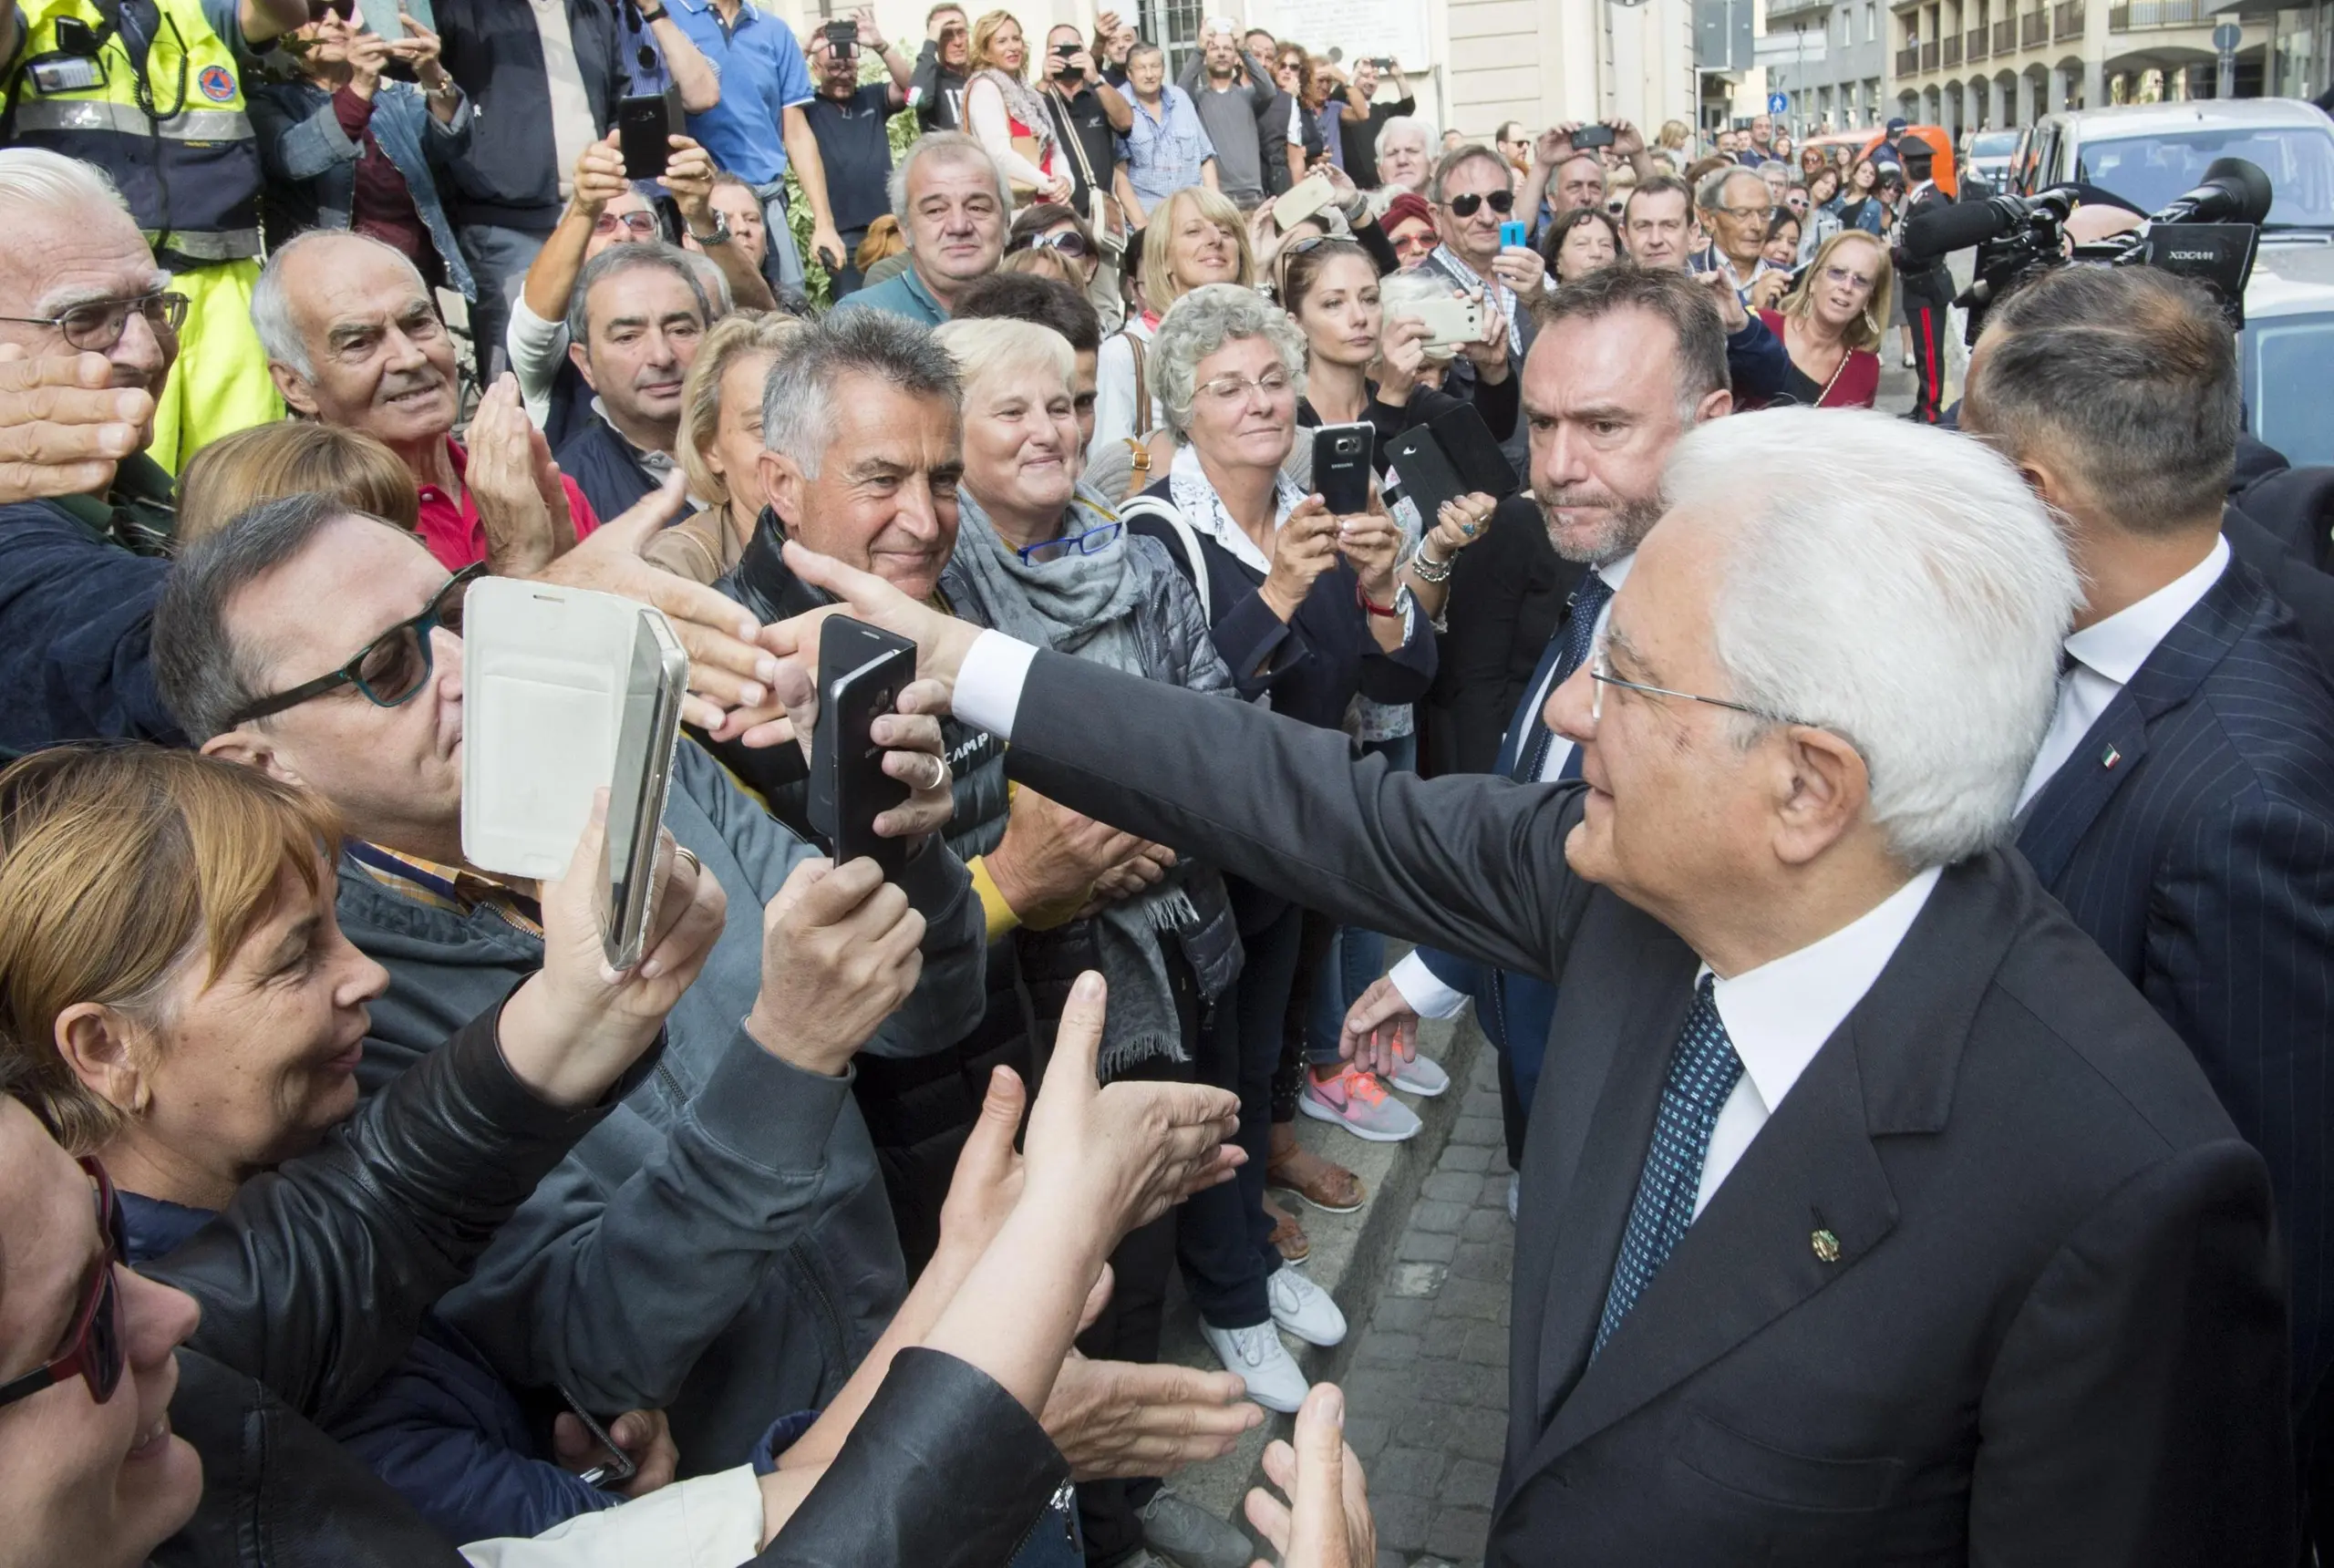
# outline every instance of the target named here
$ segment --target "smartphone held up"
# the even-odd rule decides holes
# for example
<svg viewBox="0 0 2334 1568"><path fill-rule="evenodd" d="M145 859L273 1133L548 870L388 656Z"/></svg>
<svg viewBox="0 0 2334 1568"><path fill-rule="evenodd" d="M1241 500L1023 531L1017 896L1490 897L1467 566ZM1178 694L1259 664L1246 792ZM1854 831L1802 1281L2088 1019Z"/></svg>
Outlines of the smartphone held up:
<svg viewBox="0 0 2334 1568"><path fill-rule="evenodd" d="M541 881L564 874L602 788L608 792L604 850L596 892L607 961L620 970L640 963L653 923L659 841L687 677L687 657L663 613L620 596L511 579L484 577L470 588L465 601L462 840L464 858L481 871Z"/></svg>

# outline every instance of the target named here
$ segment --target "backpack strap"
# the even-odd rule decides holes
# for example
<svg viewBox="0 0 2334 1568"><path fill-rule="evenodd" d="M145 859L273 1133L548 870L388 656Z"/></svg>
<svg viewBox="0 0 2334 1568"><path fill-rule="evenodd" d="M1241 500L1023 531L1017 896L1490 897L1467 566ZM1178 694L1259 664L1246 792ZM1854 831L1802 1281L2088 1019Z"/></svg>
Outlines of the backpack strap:
<svg viewBox="0 0 2334 1568"><path fill-rule="evenodd" d="M1193 587L1205 619L1213 624L1213 610L1208 571L1197 534L1173 504L1155 497L1139 494L1128 500L1119 510L1120 520L1128 523L1139 517L1152 517L1165 522L1177 536L1187 561Z"/></svg>

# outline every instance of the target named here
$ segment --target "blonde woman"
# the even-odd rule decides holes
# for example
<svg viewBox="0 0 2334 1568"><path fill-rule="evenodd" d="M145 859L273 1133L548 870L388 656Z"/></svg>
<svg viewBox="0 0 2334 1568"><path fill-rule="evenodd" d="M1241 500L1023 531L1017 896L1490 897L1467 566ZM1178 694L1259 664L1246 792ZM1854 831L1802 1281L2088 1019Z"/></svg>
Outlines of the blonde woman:
<svg viewBox="0 0 2334 1568"><path fill-rule="evenodd" d="M677 460L688 477L690 491L706 507L666 530L642 552L653 564L697 583L712 583L736 565L765 505L755 462L762 445L762 391L769 369L804 325L800 319L774 313L738 313L722 320L706 335L685 383L676 448Z"/></svg>
<svg viewBox="0 0 2334 1568"><path fill-rule="evenodd" d="M1889 252L1882 241L1859 230L1846 230L1830 236L1816 252L1799 285L1774 308L1760 311L1760 317L1785 346L1791 366L1781 393L1766 402L1826 407L1868 407L1874 405L1880 371L1878 350L1888 318L1893 280ZM1768 405L1745 398L1745 407Z"/></svg>
<svg viewBox="0 0 2334 1568"><path fill-rule="evenodd" d="M1028 49L1021 26L1007 11L985 13L972 26L970 59L973 72L965 92L965 124L1006 170L1018 203L1033 201L1068 202L1074 190L1042 99L1028 81Z"/></svg>
<svg viewBox="0 0 2334 1568"><path fill-rule="evenodd" d="M1253 288L1258 273L1245 219L1230 200L1208 187L1187 187L1169 194L1153 209L1144 234L1137 282L1141 309L1130 315L1123 330L1104 340L1098 363L1096 442L1144 437L1162 422L1148 394L1144 375L1145 346L1167 310L1192 289L1225 282Z"/></svg>
<svg viewBox="0 0 2334 1568"><path fill-rule="evenodd" d="M412 531L418 529L418 495L413 476L401 459L376 438L356 430L289 419L239 431L207 444L189 459L179 480L176 542L181 548L221 529L226 522L262 502L307 491L327 492L353 508Z"/></svg>

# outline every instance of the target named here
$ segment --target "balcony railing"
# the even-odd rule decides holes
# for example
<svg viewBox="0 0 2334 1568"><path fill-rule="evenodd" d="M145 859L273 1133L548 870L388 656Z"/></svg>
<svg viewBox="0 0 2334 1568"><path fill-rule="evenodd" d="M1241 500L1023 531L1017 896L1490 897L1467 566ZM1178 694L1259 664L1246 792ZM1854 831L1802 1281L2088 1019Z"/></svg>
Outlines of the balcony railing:
<svg viewBox="0 0 2334 1568"><path fill-rule="evenodd" d="M2060 0L2051 6L2051 37L2053 42L2080 39L2084 32L2084 0Z"/></svg>
<svg viewBox="0 0 2334 1568"><path fill-rule="evenodd" d="M1899 77L1914 76L1920 68L1920 50L1917 45L1905 46L1895 52L1895 71Z"/></svg>
<svg viewBox="0 0 2334 1568"><path fill-rule="evenodd" d="M2045 44L2048 40L2049 19L2048 13L2040 10L2019 16L2020 43L2022 47L2032 47Z"/></svg>
<svg viewBox="0 0 2334 1568"><path fill-rule="evenodd" d="M2018 46L2018 26L2015 19L2005 19L1994 23L1992 32L1992 53L1996 56L2007 56L2016 53Z"/></svg>
<svg viewBox="0 0 2334 1568"><path fill-rule="evenodd" d="M1924 71L1933 71L1938 68L1939 59L1939 44L1933 40L1920 44L1920 68Z"/></svg>
<svg viewBox="0 0 2334 1568"><path fill-rule="evenodd" d="M1989 33L1988 28L1981 25L1969 30L1967 35L1965 52L1966 58L1971 62L1980 61L1988 57Z"/></svg>
<svg viewBox="0 0 2334 1568"><path fill-rule="evenodd" d="M2110 11L2111 31L2121 32L2166 27L2203 26L2211 20L2211 0L2138 0L2134 4L2112 7Z"/></svg>
<svg viewBox="0 0 2334 1568"><path fill-rule="evenodd" d="M1958 67L1962 60L1962 38L1957 34L1942 39L1940 60L1941 66L1946 68Z"/></svg>

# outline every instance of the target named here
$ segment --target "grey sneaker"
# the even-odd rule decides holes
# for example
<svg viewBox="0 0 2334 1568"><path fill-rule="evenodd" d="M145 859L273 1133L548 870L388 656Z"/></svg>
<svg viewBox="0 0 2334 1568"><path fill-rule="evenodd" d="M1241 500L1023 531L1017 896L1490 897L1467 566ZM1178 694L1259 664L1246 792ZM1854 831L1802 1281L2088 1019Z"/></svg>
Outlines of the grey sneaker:
<svg viewBox="0 0 2334 1568"><path fill-rule="evenodd" d="M1148 1550L1183 1568L1247 1568L1256 1559L1256 1549L1244 1532L1162 1486L1138 1512Z"/></svg>

